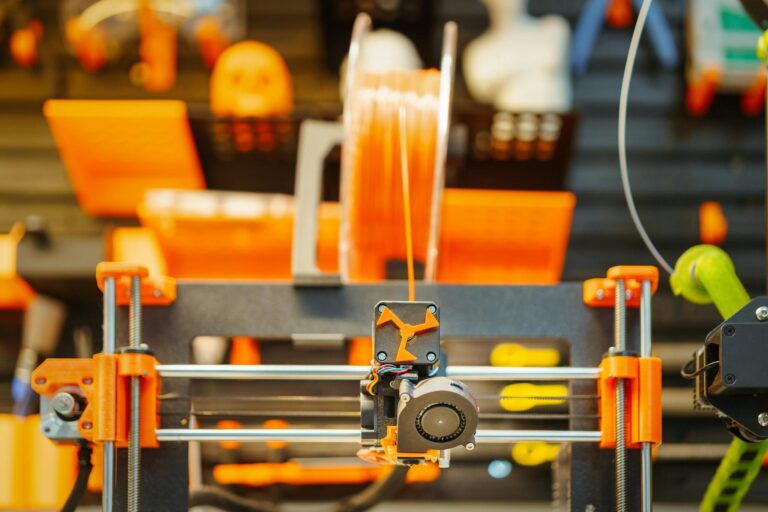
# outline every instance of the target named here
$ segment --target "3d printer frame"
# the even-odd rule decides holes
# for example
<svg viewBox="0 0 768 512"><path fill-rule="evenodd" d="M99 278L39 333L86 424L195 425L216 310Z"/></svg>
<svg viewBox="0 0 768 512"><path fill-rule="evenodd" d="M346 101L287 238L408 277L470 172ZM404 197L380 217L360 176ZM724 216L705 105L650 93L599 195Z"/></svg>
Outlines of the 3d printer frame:
<svg viewBox="0 0 768 512"><path fill-rule="evenodd" d="M143 337L161 363L157 368L164 392L188 398L191 378L265 379L362 379L368 370L361 367L339 366L324 375L328 367L287 366L278 371L268 366L203 366L190 364L192 340L198 335L243 336L278 339L337 336L345 339L370 335L372 309L383 298L404 296L407 288L400 283L319 287L299 287L289 284L234 282L211 283L178 281L175 302L165 306L143 308ZM419 297L442 305L442 338L483 339L560 339L570 343L571 367L539 369L523 368L467 367L446 370L449 376L467 380L556 380L569 382L571 393L594 393L601 360L612 346L613 311L583 306L581 283L548 286L460 286L420 283ZM569 431L478 431L477 443L537 440L568 443L555 467L560 503L569 510L606 510L615 507L614 452L598 447L600 436L596 421L582 416L598 413L595 402L571 402ZM196 430L190 428L190 400L181 399L161 404L159 448L143 450L140 483L142 502L160 510L185 510L188 499L188 451L186 441L209 440L269 441L280 438L281 432ZM114 492L115 510L125 510L127 451L118 448ZM356 441L360 433L318 430L283 439L298 441ZM637 350L639 322L632 318L628 323L628 350ZM118 339L127 340L128 308L118 308ZM640 475L640 452L629 450L628 469L631 475ZM629 485L630 510L640 510L640 487Z"/></svg>

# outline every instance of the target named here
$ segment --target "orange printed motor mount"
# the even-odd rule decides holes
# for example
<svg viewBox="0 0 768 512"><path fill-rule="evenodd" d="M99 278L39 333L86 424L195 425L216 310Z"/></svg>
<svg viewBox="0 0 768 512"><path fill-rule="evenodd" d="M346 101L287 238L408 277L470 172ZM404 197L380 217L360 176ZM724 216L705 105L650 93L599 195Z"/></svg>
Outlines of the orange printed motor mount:
<svg viewBox="0 0 768 512"><path fill-rule="evenodd" d="M159 381L156 369L157 362L152 355L141 353L97 354L91 359L47 359L32 373L32 388L39 395L51 398L62 388L78 388L85 398L87 404L78 421L78 431L85 439L94 443L114 441L118 447L126 447L128 443L130 408L130 377L138 377L142 379L140 441L142 447L150 448L159 447L155 432L159 425L158 407Z"/></svg>

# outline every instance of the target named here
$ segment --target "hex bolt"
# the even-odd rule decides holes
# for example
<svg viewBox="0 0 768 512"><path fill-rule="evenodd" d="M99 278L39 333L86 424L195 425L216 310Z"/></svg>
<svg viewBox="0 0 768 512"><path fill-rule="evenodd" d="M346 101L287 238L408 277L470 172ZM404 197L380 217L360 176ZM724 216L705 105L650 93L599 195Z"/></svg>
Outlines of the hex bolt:
<svg viewBox="0 0 768 512"><path fill-rule="evenodd" d="M768 307L766 306L762 306L758 308L757 309L755 313L757 320L762 322L768 320Z"/></svg>
<svg viewBox="0 0 768 512"><path fill-rule="evenodd" d="M768 414L767 412L763 412L758 415L758 422L760 426L764 427L768 426Z"/></svg>
<svg viewBox="0 0 768 512"><path fill-rule="evenodd" d="M427 360L431 362L433 362L437 359L437 355L433 352L428 352L426 356Z"/></svg>
<svg viewBox="0 0 768 512"><path fill-rule="evenodd" d="M383 351L381 351L377 353L377 356L376 356L379 361L383 361L386 360L387 356L387 353Z"/></svg>

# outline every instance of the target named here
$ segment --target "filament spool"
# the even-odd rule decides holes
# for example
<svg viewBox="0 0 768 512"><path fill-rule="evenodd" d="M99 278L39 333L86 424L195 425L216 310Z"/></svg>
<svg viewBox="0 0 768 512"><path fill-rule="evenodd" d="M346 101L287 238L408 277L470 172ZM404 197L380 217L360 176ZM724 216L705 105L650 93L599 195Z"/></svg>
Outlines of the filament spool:
<svg viewBox="0 0 768 512"><path fill-rule="evenodd" d="M368 281L384 279L387 261L406 259L401 151L406 151L408 165L412 215L413 251L416 260L427 263L429 278L430 256L436 257L437 236L447 145L449 111L455 55L455 24L449 23L446 28L441 70L402 70L383 72L364 71L355 67L359 43L370 25L370 18L360 14L355 24L350 52L344 115L345 131L342 160L342 185L343 219L341 238L341 267L344 278L353 281ZM404 129L407 142L406 148L401 148L401 133ZM402 108L405 112L403 123L399 114Z"/></svg>

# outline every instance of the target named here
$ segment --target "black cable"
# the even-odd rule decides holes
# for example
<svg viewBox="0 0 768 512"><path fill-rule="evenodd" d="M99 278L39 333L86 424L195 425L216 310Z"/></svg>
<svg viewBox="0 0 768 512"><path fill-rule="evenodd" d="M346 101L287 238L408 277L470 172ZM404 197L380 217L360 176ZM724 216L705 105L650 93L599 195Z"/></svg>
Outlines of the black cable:
<svg viewBox="0 0 768 512"><path fill-rule="evenodd" d="M393 465L389 473L384 477L379 479L358 493L349 497L343 499L333 506L331 512L361 512L367 510L372 507L397 495L405 484L409 466Z"/></svg>
<svg viewBox="0 0 768 512"><path fill-rule="evenodd" d="M230 512L279 512L279 507L271 502L261 501L242 497L222 488L210 486L205 486L191 493L189 507L206 506L213 507Z"/></svg>
<svg viewBox="0 0 768 512"><path fill-rule="evenodd" d="M78 506L82 497L86 493L87 485L93 467L91 459L92 450L87 442L81 441L78 453L78 474L74 485L66 501L60 512L74 512Z"/></svg>
<svg viewBox="0 0 768 512"><path fill-rule="evenodd" d="M330 512L362 512L378 504L395 496L404 486L409 467L405 466L392 466L391 470L383 477L377 480L358 493L343 499L331 507ZM222 488L210 486L205 486L191 494L189 507L206 506L214 507L229 512L279 512L280 508L277 504L242 497Z"/></svg>
<svg viewBox="0 0 768 512"><path fill-rule="evenodd" d="M681 370L681 375L684 379L689 380L694 380L697 376L706 371L719 365L719 361L713 361L694 371L692 367L696 362L693 360L689 360L684 366Z"/></svg>

